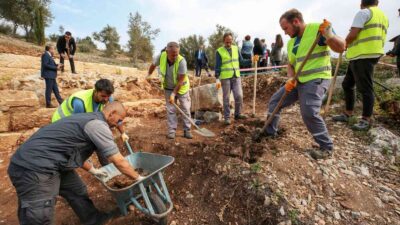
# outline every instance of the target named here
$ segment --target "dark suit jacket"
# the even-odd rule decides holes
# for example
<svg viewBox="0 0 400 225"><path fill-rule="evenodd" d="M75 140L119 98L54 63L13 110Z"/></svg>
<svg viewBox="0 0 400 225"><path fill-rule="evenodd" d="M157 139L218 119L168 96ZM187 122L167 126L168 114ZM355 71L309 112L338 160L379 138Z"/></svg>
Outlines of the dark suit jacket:
<svg viewBox="0 0 400 225"><path fill-rule="evenodd" d="M204 64L208 63L208 59L207 56L204 49L203 51L202 49L201 58L202 64ZM195 54L194 56L196 61L198 60L198 56L199 50L197 50L196 49Z"/></svg>
<svg viewBox="0 0 400 225"><path fill-rule="evenodd" d="M67 51L66 46L66 41L63 34L63 36L60 36L57 41L57 50L59 54L68 52ZM71 39L69 41L69 47L70 51L69 54L73 56L76 50L76 45L75 41L73 37L71 37Z"/></svg>
<svg viewBox="0 0 400 225"><path fill-rule="evenodd" d="M46 52L45 51L42 55L41 60L41 77L45 78L46 79L55 79L57 76L57 65L52 57Z"/></svg>

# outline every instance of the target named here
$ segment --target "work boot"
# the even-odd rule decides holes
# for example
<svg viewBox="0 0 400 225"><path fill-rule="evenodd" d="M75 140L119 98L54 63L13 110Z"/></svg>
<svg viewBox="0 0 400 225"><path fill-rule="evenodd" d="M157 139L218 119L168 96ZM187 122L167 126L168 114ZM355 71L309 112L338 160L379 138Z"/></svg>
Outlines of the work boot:
<svg viewBox="0 0 400 225"><path fill-rule="evenodd" d="M313 149L309 150L309 153L312 158L316 160L322 159L326 159L331 157L333 151L331 150L319 148L315 149Z"/></svg>
<svg viewBox="0 0 400 225"><path fill-rule="evenodd" d="M110 221L112 219L121 216L119 209L115 209L109 212L101 212L97 218L98 218L96 224L97 225L103 225Z"/></svg>
<svg viewBox="0 0 400 225"><path fill-rule="evenodd" d="M273 139L277 137L277 136L276 132L275 134L270 134L260 128L256 128L255 132L253 133L252 140L255 142L262 142L260 141L264 138L269 138Z"/></svg>
<svg viewBox="0 0 400 225"><path fill-rule="evenodd" d="M225 119L224 122L225 125L230 125L231 124L231 120L229 119Z"/></svg>
<svg viewBox="0 0 400 225"><path fill-rule="evenodd" d="M170 132L167 136L168 139L175 139L176 134L174 133L176 132Z"/></svg>
<svg viewBox="0 0 400 225"><path fill-rule="evenodd" d="M338 122L346 122L346 124L349 120L350 116L344 113L343 114L337 115L332 117L332 120Z"/></svg>
<svg viewBox="0 0 400 225"><path fill-rule="evenodd" d="M247 116L246 116L242 114L241 114L239 115L238 115L234 117L235 119L236 120L247 119Z"/></svg>
<svg viewBox="0 0 400 225"><path fill-rule="evenodd" d="M184 133L184 137L188 139L192 139L193 137L190 130L185 130Z"/></svg>
<svg viewBox="0 0 400 225"><path fill-rule="evenodd" d="M353 130L360 131L365 131L369 130L370 126L371 128L371 124L368 120L362 119L356 124L355 124L351 127Z"/></svg>

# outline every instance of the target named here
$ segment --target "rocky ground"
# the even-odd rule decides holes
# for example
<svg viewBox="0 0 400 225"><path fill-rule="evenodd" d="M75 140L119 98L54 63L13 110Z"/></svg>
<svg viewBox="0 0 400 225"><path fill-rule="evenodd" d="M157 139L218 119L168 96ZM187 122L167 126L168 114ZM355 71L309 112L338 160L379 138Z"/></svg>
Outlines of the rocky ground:
<svg viewBox="0 0 400 225"><path fill-rule="evenodd" d="M123 101L128 110L126 124L131 146L137 150L175 156L175 163L165 170L165 179L174 203L174 209L169 217L170 224L316 224L400 224L400 159L398 155L399 138L396 132L378 124L369 132L354 132L345 124L335 124L327 117L328 128L335 144L335 152L332 159L315 161L308 156L307 151L313 144L313 140L302 122L298 105L285 109L282 114L281 128L283 132L278 138L265 140L259 143L252 142L251 135L256 127L261 127L265 118L264 114L268 100L285 79L276 75L265 75L258 78L256 116L227 126L219 122L201 125L217 134L216 138L205 138L196 134L193 140L184 139L180 129L175 141L166 140L165 104L156 79L148 81L144 78L146 72L131 68L84 62L77 62L78 75L72 75L67 72L59 76L59 83L63 97L80 89L91 88L98 78L113 79L116 90L115 99ZM44 82L39 79L39 57L1 53L0 58L0 149L0 224L17 224L17 198L6 172L10 157L18 146L40 127L49 123L54 109L44 109ZM96 206L103 210L111 210L116 206L113 198L100 183L90 175L78 169ZM80 223L66 202L60 197L56 207L56 224L65 225ZM108 224L154 224L136 209L125 217L115 219ZM243 81L246 114L251 115L253 77L245 77ZM341 104L334 104L332 112L339 111ZM212 83L213 79L206 78L201 83ZM127 153L122 143L118 143L123 153Z"/></svg>

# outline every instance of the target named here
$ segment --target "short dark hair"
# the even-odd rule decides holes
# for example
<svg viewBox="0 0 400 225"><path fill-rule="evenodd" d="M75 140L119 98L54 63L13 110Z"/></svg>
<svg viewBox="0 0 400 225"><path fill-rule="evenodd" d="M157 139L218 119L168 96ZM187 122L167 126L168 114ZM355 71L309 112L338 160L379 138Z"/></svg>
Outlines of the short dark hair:
<svg viewBox="0 0 400 225"><path fill-rule="evenodd" d="M246 41L248 41L252 38L251 37L250 35L246 35L245 38Z"/></svg>
<svg viewBox="0 0 400 225"><path fill-rule="evenodd" d="M65 35L70 36L72 36L72 33L68 31L67 32L66 30Z"/></svg>
<svg viewBox="0 0 400 225"><path fill-rule="evenodd" d="M366 7L369 6L378 5L379 1L377 0L361 0L361 5Z"/></svg>
<svg viewBox="0 0 400 225"><path fill-rule="evenodd" d="M304 22L302 13L296 9L291 9L287 11L280 17L279 21L283 20L281 19L285 19L289 22L292 23L295 18L296 20L296 18L301 22L303 23Z"/></svg>
<svg viewBox="0 0 400 225"><path fill-rule="evenodd" d="M104 91L109 95L113 94L114 93L114 89L113 85L111 81L107 79L99 79L95 84L95 91L100 91L100 92Z"/></svg>
<svg viewBox="0 0 400 225"><path fill-rule="evenodd" d="M45 51L49 51L53 46L50 44L49 44L45 46Z"/></svg>
<svg viewBox="0 0 400 225"><path fill-rule="evenodd" d="M224 41L225 39L225 38L229 36L233 37L233 34L230 32L226 32L228 33L224 33L223 38Z"/></svg>

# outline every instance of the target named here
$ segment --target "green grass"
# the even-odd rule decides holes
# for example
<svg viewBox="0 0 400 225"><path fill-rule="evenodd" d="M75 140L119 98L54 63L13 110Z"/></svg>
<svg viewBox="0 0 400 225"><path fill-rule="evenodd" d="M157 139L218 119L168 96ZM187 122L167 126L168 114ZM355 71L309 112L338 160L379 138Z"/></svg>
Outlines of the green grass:
<svg viewBox="0 0 400 225"><path fill-rule="evenodd" d="M292 224L297 225L300 223L298 216L299 216L300 212L296 209L292 209L288 211L289 220L290 219Z"/></svg>
<svg viewBox="0 0 400 225"><path fill-rule="evenodd" d="M255 164L251 164L250 168L253 173L259 173L261 171L262 167L260 164L261 163L253 163Z"/></svg>

